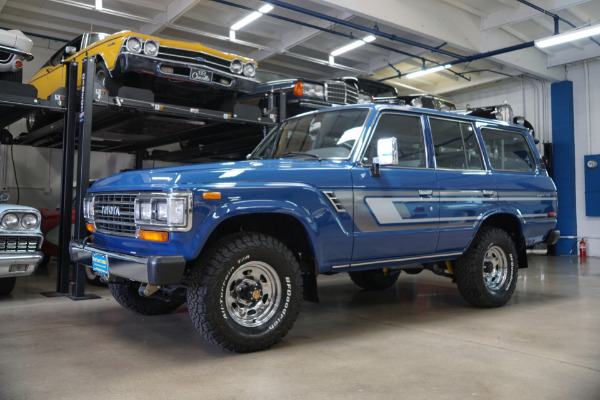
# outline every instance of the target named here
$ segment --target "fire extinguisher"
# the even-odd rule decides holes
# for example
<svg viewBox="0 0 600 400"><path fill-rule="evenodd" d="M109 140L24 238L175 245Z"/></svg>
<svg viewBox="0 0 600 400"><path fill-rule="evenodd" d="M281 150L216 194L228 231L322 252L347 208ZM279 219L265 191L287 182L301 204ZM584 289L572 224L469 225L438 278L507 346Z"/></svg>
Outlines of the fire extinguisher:
<svg viewBox="0 0 600 400"><path fill-rule="evenodd" d="M579 256L582 258L586 258L586 245L585 238L582 238L579 243Z"/></svg>

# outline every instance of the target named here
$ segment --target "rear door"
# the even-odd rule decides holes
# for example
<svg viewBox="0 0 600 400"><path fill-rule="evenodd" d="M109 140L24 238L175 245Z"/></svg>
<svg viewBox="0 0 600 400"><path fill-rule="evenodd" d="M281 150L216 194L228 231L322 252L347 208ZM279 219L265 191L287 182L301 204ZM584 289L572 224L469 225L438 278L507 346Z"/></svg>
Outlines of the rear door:
<svg viewBox="0 0 600 400"><path fill-rule="evenodd" d="M523 132L507 128L481 127L481 134L498 189L500 210L519 216L528 246L543 240L548 231L553 228L556 221L557 201L555 185L545 173L540 173L533 150L532 145Z"/></svg>
<svg viewBox="0 0 600 400"><path fill-rule="evenodd" d="M472 122L467 120L463 121L449 118L429 116L428 123L433 143L440 204L440 230L436 253L461 253L469 244L483 218L497 209L497 192L495 182L483 161L482 150Z"/></svg>
<svg viewBox="0 0 600 400"><path fill-rule="evenodd" d="M362 166L353 169L352 173L354 189L354 217L355 227L354 248L352 258L353 265L377 264L381 260L398 260L415 259L432 254L437 244L439 204L436 192L437 186L435 170L428 165L422 116L414 114L386 111L378 116L371 140L362 159ZM373 158L377 156L377 139L396 137L398 145L398 165L381 166L379 178L371 175L369 168L372 164Z"/></svg>

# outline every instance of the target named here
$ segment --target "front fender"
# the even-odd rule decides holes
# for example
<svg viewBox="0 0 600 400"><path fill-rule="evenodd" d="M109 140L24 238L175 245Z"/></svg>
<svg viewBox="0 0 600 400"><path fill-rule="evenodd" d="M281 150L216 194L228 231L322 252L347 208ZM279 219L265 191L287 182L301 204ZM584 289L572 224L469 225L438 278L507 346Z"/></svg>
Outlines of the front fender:
<svg viewBox="0 0 600 400"><path fill-rule="evenodd" d="M204 218L195 226L193 241L195 249L188 248L185 252L189 254L191 259L197 258L209 239L221 224L238 217L258 217L265 214L280 214L292 217L298 221L303 228L320 266L334 265L343 260L348 260L352 250L352 235L346 228L347 222L342 219L351 217L335 211L332 206L322 193L314 187L297 184L292 187L288 184L279 187L251 188L235 187L235 194L223 192L222 202L211 206L209 202L203 201L195 205L195 212L204 209Z"/></svg>

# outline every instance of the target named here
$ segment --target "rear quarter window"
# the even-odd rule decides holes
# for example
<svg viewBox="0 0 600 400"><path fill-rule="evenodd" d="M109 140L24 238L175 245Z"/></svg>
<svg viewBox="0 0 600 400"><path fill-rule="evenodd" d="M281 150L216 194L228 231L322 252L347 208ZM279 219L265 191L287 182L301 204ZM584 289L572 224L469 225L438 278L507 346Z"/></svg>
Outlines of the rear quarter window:
<svg viewBox="0 0 600 400"><path fill-rule="evenodd" d="M487 152L492 169L503 171L528 172L535 172L536 166L532 152L524 134L519 132L497 129L483 128L481 131L482 138Z"/></svg>

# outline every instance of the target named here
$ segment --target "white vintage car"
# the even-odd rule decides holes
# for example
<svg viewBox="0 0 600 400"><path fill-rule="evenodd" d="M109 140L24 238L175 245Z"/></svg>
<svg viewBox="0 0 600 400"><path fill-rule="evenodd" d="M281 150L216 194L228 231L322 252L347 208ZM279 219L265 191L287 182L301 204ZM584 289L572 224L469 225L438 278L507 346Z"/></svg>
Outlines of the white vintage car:
<svg viewBox="0 0 600 400"><path fill-rule="evenodd" d="M40 228L41 215L37 209L26 206L7 204L0 204L0 295L9 294L14 288L17 276L25 276L33 273L44 256L41 251L42 235Z"/></svg>
<svg viewBox="0 0 600 400"><path fill-rule="evenodd" d="M21 81L21 71L23 64L23 60L30 61L34 58L31 52L34 42L30 39L19 30L4 30L0 29L0 79L5 80Z"/></svg>

